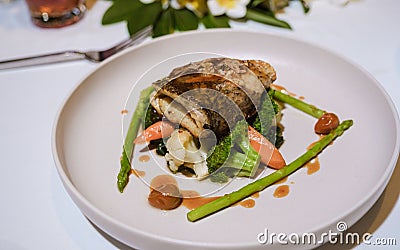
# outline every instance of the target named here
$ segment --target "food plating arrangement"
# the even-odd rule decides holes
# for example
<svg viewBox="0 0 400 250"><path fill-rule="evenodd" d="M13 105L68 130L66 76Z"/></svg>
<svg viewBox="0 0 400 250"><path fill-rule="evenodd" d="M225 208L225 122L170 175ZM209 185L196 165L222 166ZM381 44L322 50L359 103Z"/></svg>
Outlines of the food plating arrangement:
<svg viewBox="0 0 400 250"><path fill-rule="evenodd" d="M196 221L237 203L248 197L257 193L288 176L315 158L338 137L354 124L352 120L340 121L337 115L305 102L274 82L277 78L275 70L269 63L259 60L242 60L222 57L206 59L175 68L169 75L157 81L142 91L125 138L120 171L117 178L118 189L122 193L128 183L131 172L140 175L131 162L135 145L147 143L149 150L153 149L159 157L165 157L165 164L171 173L192 178L202 182L207 181L223 184L235 178L249 178L254 180L237 190L218 197L200 197L196 191L180 190L173 178L167 176L160 176L151 182L148 201L151 206L164 210L174 209L184 204L191 209L186 216L189 221ZM293 161L287 164L279 149L284 142L281 110L285 105L289 105L317 119L314 129L321 139L311 145L306 152ZM271 174L257 178L266 167L275 170ZM198 200L194 206L190 201Z"/></svg>

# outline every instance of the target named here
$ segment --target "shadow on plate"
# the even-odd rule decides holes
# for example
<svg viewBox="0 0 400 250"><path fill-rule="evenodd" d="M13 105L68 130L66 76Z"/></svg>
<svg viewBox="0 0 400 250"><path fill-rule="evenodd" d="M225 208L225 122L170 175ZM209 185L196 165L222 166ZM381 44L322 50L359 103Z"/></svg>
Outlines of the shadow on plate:
<svg viewBox="0 0 400 250"><path fill-rule="evenodd" d="M131 247L123 243L112 237L97 226L87 218L86 218L89 222L99 233L101 235L108 241L118 249L123 250L138 250L136 249Z"/></svg>

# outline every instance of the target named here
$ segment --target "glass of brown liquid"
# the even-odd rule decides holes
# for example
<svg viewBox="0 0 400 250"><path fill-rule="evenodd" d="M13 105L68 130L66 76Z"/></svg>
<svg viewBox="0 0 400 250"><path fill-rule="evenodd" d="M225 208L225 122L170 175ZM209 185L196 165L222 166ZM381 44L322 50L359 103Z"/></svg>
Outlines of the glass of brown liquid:
<svg viewBox="0 0 400 250"><path fill-rule="evenodd" d="M26 0L30 12L31 18L34 24L40 27L47 28L57 28L66 26L77 22L83 17L86 10L85 1L83 0Z"/></svg>

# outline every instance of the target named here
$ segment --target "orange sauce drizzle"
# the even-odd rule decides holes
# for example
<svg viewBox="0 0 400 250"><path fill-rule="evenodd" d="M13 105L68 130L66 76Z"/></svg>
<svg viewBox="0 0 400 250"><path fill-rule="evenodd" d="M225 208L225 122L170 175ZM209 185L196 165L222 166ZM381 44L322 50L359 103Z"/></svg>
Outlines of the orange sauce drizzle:
<svg viewBox="0 0 400 250"><path fill-rule="evenodd" d="M306 163L305 167L307 168L307 174L309 175L313 174L319 170L320 169L320 165L318 157L315 157L315 158L311 160L307 163Z"/></svg>
<svg viewBox="0 0 400 250"><path fill-rule="evenodd" d="M253 198L259 198L260 197L260 193L258 192L255 193L250 196Z"/></svg>
<svg viewBox="0 0 400 250"><path fill-rule="evenodd" d="M193 190L179 190L183 197L181 206L184 206L190 210L192 210L217 199L222 196L201 197L199 193ZM159 175L152 179L150 186L152 190L153 189L162 185L170 184L177 185L177 181L173 176L167 175ZM246 208L251 208L255 206L255 200L250 198L245 200L237 202L237 203L233 205L239 205ZM256 198L260 197L258 192L251 196L252 198Z"/></svg>
<svg viewBox="0 0 400 250"><path fill-rule="evenodd" d="M174 184L172 185L178 186L176 179L172 176L168 175L159 175L155 177L151 180L150 187L152 189L154 189L163 185L170 184Z"/></svg>
<svg viewBox="0 0 400 250"><path fill-rule="evenodd" d="M214 197L201 197L198 192L197 192L193 190L181 190L182 198L183 196L182 205L191 210L201 206L217 199L221 197L218 196Z"/></svg>
<svg viewBox="0 0 400 250"><path fill-rule="evenodd" d="M313 174L318 171L320 170L320 163L318 157L315 157L315 158L306 163L306 164L303 166L307 168L307 174L309 175ZM322 139L325 135L320 135L320 139L310 144L307 148L307 150L311 149L318 141ZM331 144L333 143L332 141Z"/></svg>
<svg viewBox="0 0 400 250"><path fill-rule="evenodd" d="M191 210L192 210L210 202L215 200L219 198L220 197L202 197L198 196L200 197L196 197L192 198L188 197L183 198L182 205Z"/></svg>
<svg viewBox="0 0 400 250"><path fill-rule="evenodd" d="M289 191L289 186L287 185L280 185L282 186L278 186L275 190L273 196L277 198L282 198L288 195Z"/></svg>
<svg viewBox="0 0 400 250"><path fill-rule="evenodd" d="M137 177L141 177L145 176L145 171L138 170L134 169L131 169L130 173L135 175Z"/></svg>
<svg viewBox="0 0 400 250"><path fill-rule="evenodd" d="M288 94L289 95L294 97L298 95L294 94L296 93L290 92L284 87L280 85L274 84L269 85L274 89Z"/></svg>

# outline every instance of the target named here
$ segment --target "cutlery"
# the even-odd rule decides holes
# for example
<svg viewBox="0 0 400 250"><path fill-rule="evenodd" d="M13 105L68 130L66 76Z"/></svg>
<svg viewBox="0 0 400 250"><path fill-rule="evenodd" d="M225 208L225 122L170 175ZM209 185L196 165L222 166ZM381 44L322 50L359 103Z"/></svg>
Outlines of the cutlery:
<svg viewBox="0 0 400 250"><path fill-rule="evenodd" d="M152 33L152 26L149 26L132 35L132 36L125 40L108 49L100 51L92 51L82 52L73 50L35 56L4 61L0 61L0 70L7 69L23 67L47 64L70 61L81 60L85 59L94 62L101 62L126 48L136 44L140 43Z"/></svg>

